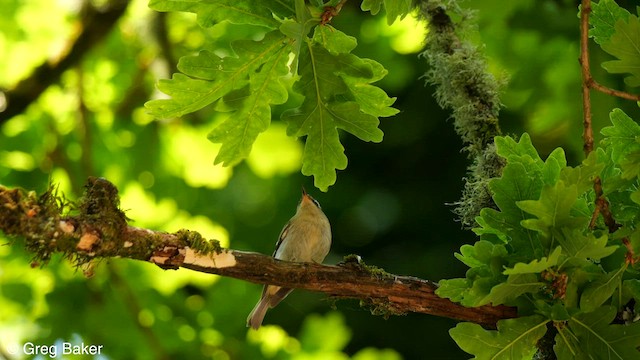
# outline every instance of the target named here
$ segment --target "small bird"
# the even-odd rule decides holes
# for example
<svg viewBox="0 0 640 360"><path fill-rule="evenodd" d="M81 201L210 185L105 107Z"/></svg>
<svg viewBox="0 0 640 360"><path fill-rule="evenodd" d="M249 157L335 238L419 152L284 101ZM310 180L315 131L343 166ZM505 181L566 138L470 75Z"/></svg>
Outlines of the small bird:
<svg viewBox="0 0 640 360"><path fill-rule="evenodd" d="M297 207L296 214L290 219L281 232L273 255L276 259L295 262L310 262L321 263L329 252L331 243L331 230L329 222L318 202L309 195L303 187L302 197ZM267 310L279 304L293 289L270 285L265 285L260 299L247 318L247 326L257 330L261 325Z"/></svg>

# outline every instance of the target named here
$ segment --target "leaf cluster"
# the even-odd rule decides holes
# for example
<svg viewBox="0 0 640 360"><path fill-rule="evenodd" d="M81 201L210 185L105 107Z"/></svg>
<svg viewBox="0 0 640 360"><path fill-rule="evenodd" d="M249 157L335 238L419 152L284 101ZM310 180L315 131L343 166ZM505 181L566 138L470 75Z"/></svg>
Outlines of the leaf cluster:
<svg viewBox="0 0 640 360"><path fill-rule="evenodd" d="M554 352L558 359L591 358L626 359L638 357L640 342L640 323L633 320L640 309L640 280L637 269L637 254L640 249L639 225L640 203L640 126L620 109L614 109L610 114L611 125L600 130L604 138L599 147L576 167L567 166L564 150L558 147L543 161L526 133L518 140L508 137L495 137L496 153L506 161L502 175L489 181L489 188L497 209L484 208L476 219L477 227L473 230L480 238L475 244L462 246L456 257L469 267L465 278L443 280L437 294L468 306L499 305L517 306L521 318L499 321L497 331L488 331L475 324L461 323L449 332L462 349L481 359L531 358L535 355L537 343L550 328L555 334ZM628 74L624 81L631 86L640 86L640 20L610 0L603 0L593 6L590 35L604 50L618 59L601 64L608 72ZM615 224L613 228L603 220L603 216L611 216ZM596 178L602 183L602 189L593 186ZM607 209L601 208L604 200L608 205Z"/></svg>
<svg viewBox="0 0 640 360"><path fill-rule="evenodd" d="M473 245L464 245L455 256L469 267L465 278L443 280L437 294L468 306L480 306L486 304L516 306L523 317L500 322L497 331L486 331L476 325L462 324L451 330L451 335L462 348L480 358L526 358L535 353L537 341L544 335L547 323L551 322L557 331L555 351L559 358L566 359L586 354L599 354L595 357L630 358L624 354L637 353L636 347L640 344L640 323L625 325L610 325L618 311L626 310L634 313L639 279L621 241L622 237L629 239L631 249L639 249L637 198L638 176L636 154L639 149L640 127L620 110L615 110L610 114L613 125L602 130L605 139L601 147L576 167L567 166L563 149L556 149L543 162L526 133L517 141L509 137L496 137L497 153L507 161L501 177L491 180L489 186L498 210L484 208L477 220L478 227L474 230L480 239ZM591 185L596 176L601 177L605 196L616 201L612 209L613 215L622 227L615 233L609 235L601 219L591 224L595 195ZM627 330L628 337L621 342L609 334Z"/></svg>
<svg viewBox="0 0 640 360"><path fill-rule="evenodd" d="M348 132L365 141L381 142L384 134L378 127L380 118L394 115L399 111L391 107L395 100L378 87L371 84L385 77L387 70L374 60L361 58L351 53L357 44L356 39L327 24L325 18L329 12L337 10L338 1L313 1L309 4L302 0L252 2L248 1L216 0L195 3L187 0L152 0L149 5L157 11L183 11L196 13L200 26L209 27L224 21L245 26L253 31L253 40L236 40L230 44L233 55L221 56L205 49L196 55L182 57L178 64L178 73L168 80L161 80L157 87L171 98L151 100L145 106L156 118L175 118L215 105L215 110L229 112L228 116L214 127L208 137L213 142L222 144L214 163L233 166L248 156L258 135L268 129L273 117L273 106L285 104L281 119L288 124L287 135L297 137L306 137L303 159L302 174L314 176L316 186L324 191L336 181L336 170L346 169L347 159L340 141L338 128ZM384 1L389 23L407 14L410 8L410 1L392 2ZM377 13L383 5L382 1L364 1L362 9Z"/></svg>

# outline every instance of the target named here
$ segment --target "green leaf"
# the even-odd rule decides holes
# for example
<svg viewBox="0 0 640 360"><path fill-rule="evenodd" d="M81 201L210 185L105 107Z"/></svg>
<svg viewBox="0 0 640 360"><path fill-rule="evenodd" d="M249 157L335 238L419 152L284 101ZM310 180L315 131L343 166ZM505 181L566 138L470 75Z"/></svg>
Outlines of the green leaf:
<svg viewBox="0 0 640 360"><path fill-rule="evenodd" d="M627 267L623 266L618 269L607 274L602 275L602 277L589 285L584 291L580 299L580 307L583 311L590 312L594 310L603 304L612 296L614 292L621 284L621 279Z"/></svg>
<svg viewBox="0 0 640 360"><path fill-rule="evenodd" d="M636 179L640 173L640 126L628 116L621 109L614 109L610 115L613 126L605 127L600 131L606 137L602 142L606 149L611 149L611 158L615 164L619 166L622 171L621 174L622 179Z"/></svg>
<svg viewBox="0 0 640 360"><path fill-rule="evenodd" d="M370 11L372 15L376 15L380 10L383 3L387 14L387 24L392 25L399 16L401 20L412 10L411 4L411 0L363 0L361 6L361 10L366 11Z"/></svg>
<svg viewBox="0 0 640 360"><path fill-rule="evenodd" d="M610 73L627 73L632 75L625 77L625 83L630 86L640 86L640 23L639 18L633 15L629 15L627 20L621 19L617 20L615 24L615 32L608 41L601 44L602 49L620 60L606 61L601 65Z"/></svg>
<svg viewBox="0 0 640 360"><path fill-rule="evenodd" d="M294 8L290 1L268 1L234 0L210 0L204 1L182 0L149 0L149 7L157 11L165 12L178 11L196 13L198 16L198 23L204 27L209 27L225 20L235 24L248 24L264 26L274 29L280 25L274 16L275 15L280 18L291 17L294 13Z"/></svg>
<svg viewBox="0 0 640 360"><path fill-rule="evenodd" d="M344 81L361 108L360 110L367 114L378 117L389 117L397 114L400 110L391 107L397 98L389 98L385 91L378 87L370 84L381 79L389 72L380 64L370 59L362 59L369 64L373 72L373 77L369 79L350 77L343 77Z"/></svg>
<svg viewBox="0 0 640 360"><path fill-rule="evenodd" d="M454 302L461 302L470 287L470 281L465 278L458 278L454 279L447 279L439 281L438 286L435 293L440 297L449 299Z"/></svg>
<svg viewBox="0 0 640 360"><path fill-rule="evenodd" d="M538 234L522 227L520 222L530 217L515 204L519 201L533 199L538 199L542 182L536 180L536 175L531 173L537 170L533 167L527 167L517 162L508 164L503 170L501 178L491 180L489 186L493 194L493 198L500 211L487 208L482 210L480 214L485 224L491 228L499 230L510 238L510 242L517 252L521 253L526 258L540 257L544 255Z"/></svg>
<svg viewBox="0 0 640 360"><path fill-rule="evenodd" d="M526 212L535 216L537 219L527 219L522 221L522 226L529 229L541 232L545 237L549 237L552 229L559 229L563 227L575 228L583 226L588 219L584 218L578 218L571 216L570 211L578 197L576 185L566 186L563 181L559 181L553 186L545 186L542 190L539 200L527 200L517 202L517 206Z"/></svg>
<svg viewBox="0 0 640 360"><path fill-rule="evenodd" d="M559 178L562 169L566 168L566 159L564 151L562 148L556 148L548 157L545 161L542 170L542 179L545 185L554 185Z"/></svg>
<svg viewBox="0 0 640 360"><path fill-rule="evenodd" d="M376 15L380 10L382 6L383 0L363 0L361 4L361 10L366 11L370 11L372 15Z"/></svg>
<svg viewBox="0 0 640 360"><path fill-rule="evenodd" d="M509 255L504 245L494 244L490 242L481 240L472 245L462 245L460 253L455 254L456 258L471 267L467 272L466 279L442 280L440 283L440 288L435 292L440 296L449 298L453 301L457 301L466 306L479 306L489 293L494 286L506 280L506 276L502 275L503 266L507 261Z"/></svg>
<svg viewBox="0 0 640 360"><path fill-rule="evenodd" d="M243 98L238 109L208 135L209 140L215 143L223 143L215 160L215 164L222 162L226 166L232 166L248 156L258 135L268 129L271 119L271 105L284 103L289 95L286 88L279 80L290 72L287 65L289 52L287 47L282 47L280 52L271 57L258 71L250 74L250 80L247 88L248 92Z"/></svg>
<svg viewBox="0 0 640 360"><path fill-rule="evenodd" d="M604 164L597 162L597 152L594 151L590 153L587 159L583 160L582 164L574 168L572 167L566 167L561 170L560 178L566 185L576 185L578 194L582 194L593 187L593 179L600 174L604 167Z"/></svg>
<svg viewBox="0 0 640 360"><path fill-rule="evenodd" d="M343 79L348 78L373 79L371 64L351 54L332 55L320 45L309 41L301 50L300 59L300 79L293 88L305 97L300 107L285 111L281 117L288 123L287 134L298 136L307 136L303 157L302 174L313 175L315 179L315 185L323 191L336 182L336 169L346 169L347 159L339 139L338 127L366 141L380 142L384 134L378 127L379 121L376 117L362 112L358 103L354 99Z"/></svg>
<svg viewBox="0 0 640 360"><path fill-rule="evenodd" d="M316 26L314 32L313 41L325 48L330 54L334 55L350 53L357 46L357 42L356 38L347 35L341 31L329 26ZM380 80L379 78L374 81Z"/></svg>
<svg viewBox="0 0 640 360"><path fill-rule="evenodd" d="M387 14L387 25L392 25L399 16L401 21L411 10L411 6L412 0L384 0L385 9Z"/></svg>
<svg viewBox="0 0 640 360"><path fill-rule="evenodd" d="M279 31L274 31L267 34L263 40L258 42L242 40L233 43L233 48L237 55L221 58L208 51L202 51L196 56L189 56L181 58L177 68L186 75L176 73L171 80L161 80L157 86L161 91L171 96L171 99L162 99L149 101L145 105L152 115L159 118L172 118L196 111L218 100L225 95L250 83L251 75L260 69L264 63L280 58L288 43Z"/></svg>
<svg viewBox="0 0 640 360"><path fill-rule="evenodd" d="M563 356L558 359L574 358L579 359L637 359L640 355L637 349L640 345L640 323L635 323L631 325L610 325L616 315L616 308L609 306L603 306L590 313L581 313L571 317L566 327L558 326L559 332L555 339L556 343L554 347L555 353Z"/></svg>
<svg viewBox="0 0 640 360"><path fill-rule="evenodd" d="M619 164L629 153L640 151L640 144L637 139L640 138L640 126L620 109L613 109L610 114L610 119L613 125L602 129L601 133L606 137L602 142L604 146L611 148L612 152L611 157L615 163Z"/></svg>
<svg viewBox="0 0 640 360"><path fill-rule="evenodd" d="M607 246L608 236L604 234L597 239L593 233L584 234L580 229L563 229L562 234L556 237L557 241L562 247L565 253L570 257L585 260L589 259L594 260L598 260L606 257L614 253L618 246Z"/></svg>
<svg viewBox="0 0 640 360"><path fill-rule="evenodd" d="M614 0L601 0L597 3L592 3L592 11L588 21L592 27L589 31L589 36L593 38L596 43L601 44L608 41L615 32L615 25L618 20L628 21L630 14L627 10L618 6Z"/></svg>
<svg viewBox="0 0 640 360"><path fill-rule="evenodd" d="M496 152L501 156L508 160L508 162L533 162L538 166L542 166L542 161L531 141L529 134L523 133L518 142L510 137L504 137L500 136L495 138ZM523 158L528 158L528 161L523 161Z"/></svg>
<svg viewBox="0 0 640 360"><path fill-rule="evenodd" d="M460 347L464 351L475 356L477 360L490 359L494 360L505 359L520 359L531 358L536 351L536 343L543 336L546 331L547 320L540 316L536 315L532 316L498 321L498 331L492 331L483 329L480 325L471 323L460 323L454 328L449 331L451 336Z"/></svg>
<svg viewBox="0 0 640 360"><path fill-rule="evenodd" d="M465 245L461 246L461 253L455 253L454 256L463 263L472 268L491 264L496 261L493 259L507 257L508 253L506 249L503 245L493 244L487 241L481 240L472 245Z"/></svg>
<svg viewBox="0 0 640 360"><path fill-rule="evenodd" d="M631 299L635 300L634 310L637 316L640 306L640 302L637 300L640 300L640 279L627 279L629 280L624 280L622 284L622 288L621 299L619 299L619 303L623 304L627 304Z"/></svg>
<svg viewBox="0 0 640 360"><path fill-rule="evenodd" d="M506 304L511 305L516 298L526 293L536 293L546 284L540 281L536 275L528 273L530 274L519 274L509 275L506 282L501 283L493 287L488 295L475 306L485 305L490 303L495 306L502 304Z"/></svg>
<svg viewBox="0 0 640 360"><path fill-rule="evenodd" d="M539 273L552 267L558 264L558 261L562 252L562 249L559 245L548 257L544 257L539 260L535 259L530 262L526 264L522 263L518 263L512 268L508 268L502 273L506 275L520 274L524 274Z"/></svg>

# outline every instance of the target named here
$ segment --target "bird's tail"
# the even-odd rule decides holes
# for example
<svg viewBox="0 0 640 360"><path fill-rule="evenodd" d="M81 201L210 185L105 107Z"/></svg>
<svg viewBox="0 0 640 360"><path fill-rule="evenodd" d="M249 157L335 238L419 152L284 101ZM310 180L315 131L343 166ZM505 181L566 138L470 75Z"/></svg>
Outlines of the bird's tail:
<svg viewBox="0 0 640 360"><path fill-rule="evenodd" d="M265 316L266 312L269 307L269 301L270 301L269 297L262 297L256 305L249 315L247 319L247 326L257 330L261 325Z"/></svg>

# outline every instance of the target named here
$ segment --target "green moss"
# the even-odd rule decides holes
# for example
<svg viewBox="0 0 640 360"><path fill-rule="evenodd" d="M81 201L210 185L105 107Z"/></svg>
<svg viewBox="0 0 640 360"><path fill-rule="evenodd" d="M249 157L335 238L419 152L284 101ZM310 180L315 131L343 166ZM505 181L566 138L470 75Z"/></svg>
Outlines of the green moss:
<svg viewBox="0 0 640 360"><path fill-rule="evenodd" d="M219 253L223 250L218 240L208 240L203 237L198 232L192 231L185 229L180 229L175 234L179 239L182 242L186 243L190 247L202 254Z"/></svg>
<svg viewBox="0 0 640 360"><path fill-rule="evenodd" d="M359 255L353 254L349 254L344 257L342 262L339 265L344 267L366 273L378 279L390 279L394 278L394 275L387 273L384 269L377 267L373 265L367 265L362 259Z"/></svg>
<svg viewBox="0 0 640 360"><path fill-rule="evenodd" d="M128 219L124 213L119 207L120 201L117 188L110 182L103 178L89 177L85 186L85 193L80 201L79 206L80 213L79 217L82 222L93 223L102 231L102 234L110 238L116 238L127 225Z"/></svg>
<svg viewBox="0 0 640 360"><path fill-rule="evenodd" d="M395 306L389 301L385 299L379 298L369 298L371 299L361 300L359 306L364 307L369 309L372 315L381 316L387 319L391 316L396 316L405 315L408 313L398 310L397 306Z"/></svg>

